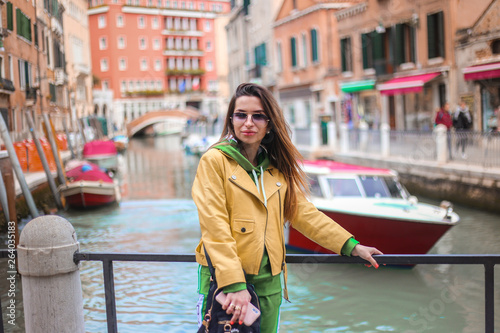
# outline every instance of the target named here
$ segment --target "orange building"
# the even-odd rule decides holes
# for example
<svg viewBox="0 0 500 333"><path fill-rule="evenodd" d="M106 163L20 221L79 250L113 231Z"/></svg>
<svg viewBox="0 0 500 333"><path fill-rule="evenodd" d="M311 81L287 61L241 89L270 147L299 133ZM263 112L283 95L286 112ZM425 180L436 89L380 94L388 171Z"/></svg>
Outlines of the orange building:
<svg viewBox="0 0 500 333"><path fill-rule="evenodd" d="M206 113L210 112L203 102L204 98L218 93L218 79L216 70L215 47L216 41L214 25L217 14L229 12L229 2L224 0L216 1L124 0L93 0L88 12L91 41L92 69L95 79L103 90L113 90L113 113L111 121L120 129L127 122L153 110L179 108L193 106Z"/></svg>

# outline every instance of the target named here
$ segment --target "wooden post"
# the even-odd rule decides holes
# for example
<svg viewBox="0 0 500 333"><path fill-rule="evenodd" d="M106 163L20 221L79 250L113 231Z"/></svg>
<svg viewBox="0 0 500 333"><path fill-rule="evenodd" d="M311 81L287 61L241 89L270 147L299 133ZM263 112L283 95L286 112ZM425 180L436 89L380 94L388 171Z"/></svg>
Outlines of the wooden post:
<svg viewBox="0 0 500 333"><path fill-rule="evenodd" d="M63 206L51 171L46 157L35 130L33 120L29 111L26 111L26 118L28 122L29 128L31 133L38 153L44 170L46 175L49 186L56 202L56 204L59 209L63 208Z"/></svg>
<svg viewBox="0 0 500 333"><path fill-rule="evenodd" d="M53 133L51 123L49 117L47 113L43 113L44 124L46 129L47 135L47 137L51 146L52 151L56 165L57 169L58 179L61 185L65 185L66 181L64 173L62 167L61 161L58 153L58 149L56 143Z"/></svg>
<svg viewBox="0 0 500 333"><path fill-rule="evenodd" d="M12 166L16 175L32 217L38 217L39 215L36 205L34 201L31 193L24 176L23 172L16 154L5 123L3 117L0 117L0 128L1 136L7 149Z"/></svg>
<svg viewBox="0 0 500 333"><path fill-rule="evenodd" d="M7 223L9 220L9 209L7 192L3 178L3 173L0 167L0 202L2 206L3 212L5 216Z"/></svg>
<svg viewBox="0 0 500 333"><path fill-rule="evenodd" d="M27 333L62 332L81 333L85 332L84 323L82 290L79 267L73 260L74 253L79 250L79 244L73 226L64 218L54 215L45 215L37 218L29 222L22 231L18 248L18 256L19 272L22 277L25 329Z"/></svg>
<svg viewBox="0 0 500 333"><path fill-rule="evenodd" d="M74 159L76 158L76 155L73 148L69 135L68 127L67 126L66 121L63 121L63 125L65 134L66 136L68 147L71 153L71 158Z"/></svg>

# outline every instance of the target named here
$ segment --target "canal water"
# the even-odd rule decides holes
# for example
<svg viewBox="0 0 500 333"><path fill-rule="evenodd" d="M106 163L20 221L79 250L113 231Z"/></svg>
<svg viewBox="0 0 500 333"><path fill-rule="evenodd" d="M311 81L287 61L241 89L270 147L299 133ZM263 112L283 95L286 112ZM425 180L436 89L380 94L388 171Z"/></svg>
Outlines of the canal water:
<svg viewBox="0 0 500 333"><path fill-rule="evenodd" d="M437 332L441 333L484 332L484 274L482 266L456 265L419 265L411 269L389 267L369 268L360 265L290 264L288 284L291 303L283 302L279 332ZM61 214L73 224L84 252L163 253L192 253L200 238L196 208L189 196L199 158L186 155L180 148L180 138L171 136L163 137L131 140L128 151L121 157L121 172L120 176L122 200L120 204L88 212L70 211ZM195 309L197 298L197 265L192 263L118 263L114 264L118 328L119 332L195 332L197 328ZM440 254L463 253L500 253L500 216L459 206L455 208L463 220L442 238L430 252ZM86 332L107 332L102 270L102 265L97 262L82 262L81 267ZM500 267L495 268L495 306L498 314L500 307ZM6 332L24 332L22 318L17 318L16 326L5 324ZM0 272L3 308L5 321L5 303L7 299L4 273ZM500 331L500 315L497 315L495 328ZM421 197L421 201L436 203Z"/></svg>

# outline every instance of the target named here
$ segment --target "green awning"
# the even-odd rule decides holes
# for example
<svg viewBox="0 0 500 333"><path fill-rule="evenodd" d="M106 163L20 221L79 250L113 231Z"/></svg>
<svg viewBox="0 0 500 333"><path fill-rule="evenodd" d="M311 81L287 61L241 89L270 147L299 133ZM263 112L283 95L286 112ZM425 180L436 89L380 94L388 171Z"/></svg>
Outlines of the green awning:
<svg viewBox="0 0 500 333"><path fill-rule="evenodd" d="M340 84L340 88L342 92L349 93L356 92L365 90L369 90L374 89L375 85L375 80L364 80L362 81L358 81L342 83Z"/></svg>

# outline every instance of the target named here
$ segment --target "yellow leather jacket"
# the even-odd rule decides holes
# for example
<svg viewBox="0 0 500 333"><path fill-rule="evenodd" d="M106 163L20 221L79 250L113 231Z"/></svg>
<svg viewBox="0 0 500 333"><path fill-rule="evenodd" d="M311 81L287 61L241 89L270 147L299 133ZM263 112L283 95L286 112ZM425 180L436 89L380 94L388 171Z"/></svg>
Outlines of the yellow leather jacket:
<svg viewBox="0 0 500 333"><path fill-rule="evenodd" d="M265 190L259 192L254 182L243 168L233 159L217 149L210 149L201 157L192 189L192 197L197 206L202 236L196 250L196 259L198 263L207 266L203 245L209 254L216 273L219 288L239 282L245 282L244 270L246 274L258 274L259 269L265 246L270 260L272 275L278 274L285 268L284 211L284 202L287 185L284 175L271 165L262 175ZM352 235L335 222L319 211L303 196L299 196L297 217L292 222L293 227L319 244L339 254L343 245ZM267 196L267 208L262 194L262 192Z"/></svg>

